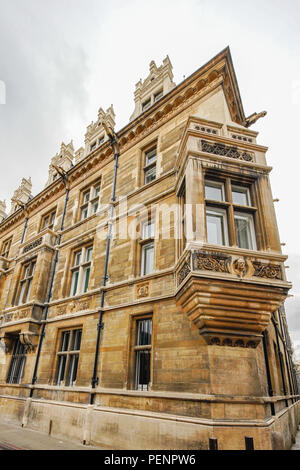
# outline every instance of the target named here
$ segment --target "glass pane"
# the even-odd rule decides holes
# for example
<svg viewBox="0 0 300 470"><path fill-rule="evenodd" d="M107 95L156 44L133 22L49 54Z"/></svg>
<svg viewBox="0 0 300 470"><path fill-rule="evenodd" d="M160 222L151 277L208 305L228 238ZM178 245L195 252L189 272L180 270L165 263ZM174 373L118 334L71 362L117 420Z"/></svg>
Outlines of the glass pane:
<svg viewBox="0 0 300 470"><path fill-rule="evenodd" d="M62 355L64 356L59 356L58 363L58 370L57 381L57 385L60 385L61 383L64 379L65 373L66 359L66 355Z"/></svg>
<svg viewBox="0 0 300 470"><path fill-rule="evenodd" d="M69 342L70 336L70 331L68 330L69 331L64 331L62 334L61 348L60 351L67 351L68 349Z"/></svg>
<svg viewBox="0 0 300 470"><path fill-rule="evenodd" d="M89 201L90 195L90 191L86 191L88 192L84 193L84 198L83 196L84 202L85 203L87 203Z"/></svg>
<svg viewBox="0 0 300 470"><path fill-rule="evenodd" d="M86 252L86 262L89 262L92 258L93 248L91 247L87 249Z"/></svg>
<svg viewBox="0 0 300 470"><path fill-rule="evenodd" d="M84 269L83 278L83 292L87 292L88 288L90 273L90 267L88 267Z"/></svg>
<svg viewBox="0 0 300 470"><path fill-rule="evenodd" d="M161 89L161 91L155 94L154 97L154 101L156 102L163 96L163 92Z"/></svg>
<svg viewBox="0 0 300 470"><path fill-rule="evenodd" d="M142 110L144 111L148 109L151 105L151 99L150 99L142 104Z"/></svg>
<svg viewBox="0 0 300 470"><path fill-rule="evenodd" d="M147 184L156 179L156 166L154 166L149 169L145 171L145 184Z"/></svg>
<svg viewBox="0 0 300 470"><path fill-rule="evenodd" d="M152 273L154 268L154 245L153 243L143 247L142 252L143 271L142 274L145 275Z"/></svg>
<svg viewBox="0 0 300 470"><path fill-rule="evenodd" d="M95 189L95 196L96 198L99 194L100 192L100 185L98 185Z"/></svg>
<svg viewBox="0 0 300 470"><path fill-rule="evenodd" d="M249 249L253 249L253 245L252 241L250 225L250 219L247 217L239 217L235 216L235 221L236 233L237 243L240 248Z"/></svg>
<svg viewBox="0 0 300 470"><path fill-rule="evenodd" d="M218 201L222 201L224 200L223 191L223 184L213 183L206 182L205 185L205 195L206 199L208 199Z"/></svg>
<svg viewBox="0 0 300 470"><path fill-rule="evenodd" d="M98 208L98 202L94 203L93 202L92 209L92 214L95 214L97 212Z"/></svg>
<svg viewBox="0 0 300 470"><path fill-rule="evenodd" d="M156 148L153 148L153 149L147 152L146 153L146 159L145 166L149 166L148 165L155 162L156 160Z"/></svg>
<svg viewBox="0 0 300 470"><path fill-rule="evenodd" d="M150 380L150 363L151 355L150 351L146 350L147 351L138 351L136 354L136 388L139 390L148 390L148 388Z"/></svg>
<svg viewBox="0 0 300 470"><path fill-rule="evenodd" d="M209 243L220 245L225 245L224 222L224 216L221 214L207 214L206 221L207 219L207 239Z"/></svg>
<svg viewBox="0 0 300 470"><path fill-rule="evenodd" d="M30 295L32 284L32 280L26 282L28 282L28 288L27 292L26 297L24 300L25 304L28 300Z"/></svg>
<svg viewBox="0 0 300 470"><path fill-rule="evenodd" d="M79 350L80 350L81 340L82 334L82 330L80 329L73 331L73 339L72 350L76 351Z"/></svg>
<svg viewBox="0 0 300 470"><path fill-rule="evenodd" d="M154 222L147 222L143 224L143 231L142 235L143 239L152 238L154 237Z"/></svg>
<svg viewBox="0 0 300 470"><path fill-rule="evenodd" d="M73 296L76 294L78 285L79 271L75 271L72 273L72 277L71 288L70 295Z"/></svg>
<svg viewBox="0 0 300 470"><path fill-rule="evenodd" d="M19 302L19 304L24 303L24 296L26 284L26 282L23 282L21 285L19 300L18 304Z"/></svg>
<svg viewBox="0 0 300 470"><path fill-rule="evenodd" d="M251 204L249 195L249 191L247 188L237 187L232 187L232 199L234 204L242 205L246 206L250 206Z"/></svg>
<svg viewBox="0 0 300 470"><path fill-rule="evenodd" d="M87 219L88 209L87 207L83 208L82 207L81 214L81 220L84 220L86 217Z"/></svg>
<svg viewBox="0 0 300 470"><path fill-rule="evenodd" d="M76 380L78 365L79 354L73 354L69 356L69 363L68 368L67 377L65 385L68 386L72 386Z"/></svg>
<svg viewBox="0 0 300 470"><path fill-rule="evenodd" d="M75 252L74 262L74 266L79 266L81 262L81 251L80 251L76 253Z"/></svg>
<svg viewBox="0 0 300 470"><path fill-rule="evenodd" d="M137 345L151 345L152 327L152 319L147 319L145 320L139 320L138 323Z"/></svg>

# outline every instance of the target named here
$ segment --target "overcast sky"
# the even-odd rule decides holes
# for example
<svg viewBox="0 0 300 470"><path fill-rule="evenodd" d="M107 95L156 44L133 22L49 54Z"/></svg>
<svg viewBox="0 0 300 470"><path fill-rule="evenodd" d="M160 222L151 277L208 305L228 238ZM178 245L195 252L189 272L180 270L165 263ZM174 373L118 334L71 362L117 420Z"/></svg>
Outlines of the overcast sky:
<svg viewBox="0 0 300 470"><path fill-rule="evenodd" d="M116 130L126 125L134 108L133 95L135 83L149 74L149 63L153 58L158 66L168 53L173 65L176 84L192 73L229 44L231 51L246 115L266 110L269 114L252 128L260 132L258 142L269 147L268 162L274 169L271 176L273 196L280 199L276 206L281 241L287 243L283 251L289 255L287 276L293 283L292 297L287 302L286 307L290 332L300 360L300 293L299 152L300 72L300 0L254 0L247 2L236 0L87 0L0 0L0 94L2 81L6 86L6 104L0 104L0 198L8 202L23 177L32 177L34 196L42 189L46 181L50 159L58 152L62 141L68 143L72 138L76 149L83 144L86 127L92 120L96 120L99 106L106 110L113 102L116 115Z"/></svg>

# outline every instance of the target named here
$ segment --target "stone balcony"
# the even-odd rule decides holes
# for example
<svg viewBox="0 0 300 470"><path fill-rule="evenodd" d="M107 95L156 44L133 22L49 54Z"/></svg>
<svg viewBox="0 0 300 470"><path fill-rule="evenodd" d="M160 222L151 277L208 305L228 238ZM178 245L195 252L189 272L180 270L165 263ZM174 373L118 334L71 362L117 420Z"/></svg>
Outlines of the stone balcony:
<svg viewBox="0 0 300 470"><path fill-rule="evenodd" d="M267 327L272 313L277 310L285 299L292 285L285 280L284 267L284 256L255 252L241 254L238 250L228 248L221 251L206 247L187 249L177 266L176 274L177 290L176 300L186 314L198 328L200 333L209 345L219 345L256 348L260 342L264 331Z"/></svg>
<svg viewBox="0 0 300 470"><path fill-rule="evenodd" d="M56 245L57 237L57 233L51 230L52 229L47 229L37 234L36 234L28 240L27 240L22 244L20 245L19 252L19 256L27 255L29 253L37 249L45 246L48 247L52 248Z"/></svg>

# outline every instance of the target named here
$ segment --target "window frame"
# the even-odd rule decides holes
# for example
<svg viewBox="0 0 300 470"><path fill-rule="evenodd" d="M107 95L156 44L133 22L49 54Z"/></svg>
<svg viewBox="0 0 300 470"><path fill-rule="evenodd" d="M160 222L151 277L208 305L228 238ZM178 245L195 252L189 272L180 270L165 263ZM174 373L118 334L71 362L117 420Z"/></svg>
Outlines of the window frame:
<svg viewBox="0 0 300 470"><path fill-rule="evenodd" d="M22 378L23 380L24 375L27 353L25 345L22 344L19 336L16 336L14 344L13 351L10 364L6 378L6 384L18 384L22 383ZM15 375L15 370L17 372Z"/></svg>
<svg viewBox="0 0 300 470"><path fill-rule="evenodd" d="M81 190L80 199L79 216L79 220L82 222L92 216L96 214L98 210L100 201L101 185L101 179L98 179L93 183L86 187ZM87 214L83 217L83 211ZM92 209L96 205L96 210ZM88 199L86 199L86 195L88 195Z"/></svg>
<svg viewBox="0 0 300 470"><path fill-rule="evenodd" d="M42 215L41 220L39 233L47 229L52 230L54 230L54 226L56 217L57 208L55 208L51 210ZM49 225L45 226L45 220L47 220L48 216L52 222Z"/></svg>
<svg viewBox="0 0 300 470"><path fill-rule="evenodd" d="M90 244L85 245L73 250L72 257L73 260L72 265L70 268L71 275L70 276L69 293L69 297L73 297L87 293L89 291L89 287L90 277L93 259L93 244L89 243ZM77 255L79 258L78 263L76 259ZM76 290L73 289L76 284ZM76 273L78 274L76 279Z"/></svg>
<svg viewBox="0 0 300 470"><path fill-rule="evenodd" d="M3 241L1 248L1 256L7 259L8 259L9 253L11 248L12 242L13 237L12 236L7 239Z"/></svg>
<svg viewBox="0 0 300 470"><path fill-rule="evenodd" d="M28 303L31 292L33 281L34 274L35 272L37 259L35 258L22 264L21 269L21 276L18 283L17 294L17 299L15 305L24 305ZM27 270L29 267L29 275L27 275Z"/></svg>
<svg viewBox="0 0 300 470"><path fill-rule="evenodd" d="M59 386L70 387L76 386L76 381L78 377L79 363L82 340L83 326L74 326L69 328L65 328L59 331L59 339L58 337L59 344L56 354L55 385ZM75 343L75 339L78 338L78 332L80 332L79 349L73 349ZM68 341L65 349L65 334L69 333ZM74 367L76 369L75 378L74 377Z"/></svg>
<svg viewBox="0 0 300 470"><path fill-rule="evenodd" d="M135 323L135 330L133 350L134 358L134 389L138 391L147 391L151 390L152 382L152 371L153 349L153 314L139 316L134 319ZM140 385L140 374L139 376L140 368L140 357L142 352L147 352L149 355L148 363L149 375L148 383ZM139 324L143 322L148 322L151 321L151 332L150 334L151 338L150 343L146 344L138 344L139 340Z"/></svg>
<svg viewBox="0 0 300 470"><path fill-rule="evenodd" d="M219 246L232 246L240 249L257 251L259 249L258 245L257 218L257 207L253 203L254 200L253 187L254 182L246 179L239 181L233 176L218 176L207 173L204 179L205 216L206 234L206 239L207 243ZM217 211L225 213L225 241L227 237L226 245L219 245L209 242L208 238L207 215L210 212ZM239 217L249 218L249 230L250 238L247 239L252 243L252 248L243 248L239 246L235 220ZM209 185L222 188L223 200L219 200L211 199L206 197L206 187ZM246 195L247 205L236 203L233 199L233 194L238 189Z"/></svg>
<svg viewBox="0 0 300 470"><path fill-rule="evenodd" d="M139 241L140 249L140 276L142 277L153 274L155 271L155 220L150 218L141 221L141 227L140 234L141 232L141 237ZM144 272L147 265L145 258L146 250L150 248L151 246L153 250L153 262L152 260L153 267L152 271L148 272ZM145 237L144 228L146 226L154 226L150 233L151 234L147 233Z"/></svg>
<svg viewBox="0 0 300 470"><path fill-rule="evenodd" d="M144 151L144 155L143 159L144 161L143 174L143 184L145 185L149 184L157 179L157 154L158 156L157 147L157 142L155 142L148 146L147 147ZM154 150L155 152L155 159L149 163L147 161L148 155L152 153ZM155 173L155 177L149 180L151 181L147 181L148 176L147 173L150 173L150 176L153 169Z"/></svg>

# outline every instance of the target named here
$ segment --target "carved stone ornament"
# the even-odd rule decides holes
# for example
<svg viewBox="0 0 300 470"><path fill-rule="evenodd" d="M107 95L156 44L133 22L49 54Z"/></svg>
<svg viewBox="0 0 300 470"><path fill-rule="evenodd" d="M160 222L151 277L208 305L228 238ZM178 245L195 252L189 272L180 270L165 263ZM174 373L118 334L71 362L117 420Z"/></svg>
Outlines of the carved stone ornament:
<svg viewBox="0 0 300 470"><path fill-rule="evenodd" d="M240 277L244 277L246 274L248 270L248 267L246 259L242 258L239 258L234 261L233 266L235 273Z"/></svg>
<svg viewBox="0 0 300 470"><path fill-rule="evenodd" d="M150 292L150 286L149 282L141 284L140 284L136 286L136 296L137 298L141 298L148 297Z"/></svg>
<svg viewBox="0 0 300 470"><path fill-rule="evenodd" d="M227 157L246 161L248 162L253 161L253 156L246 152L241 152L236 148L238 147L231 146L227 146L221 143L210 143L204 140L201 140L201 143L202 151L208 153Z"/></svg>
<svg viewBox="0 0 300 470"><path fill-rule="evenodd" d="M282 280L282 273L281 266L279 265L270 264L266 264L259 262L253 261L253 266L255 270L254 275L254 276L259 277L271 279L275 279Z"/></svg>
<svg viewBox="0 0 300 470"><path fill-rule="evenodd" d="M38 343L38 341L39 335L33 332L29 331L23 331L25 332L20 332L19 336L20 340L21 343L26 347L27 351L33 351L37 345Z"/></svg>
<svg viewBox="0 0 300 470"><path fill-rule="evenodd" d="M230 261L230 257L224 256L226 255L198 252L193 252L193 270L204 270L208 271L228 273L229 271L228 265Z"/></svg>
<svg viewBox="0 0 300 470"><path fill-rule="evenodd" d="M24 253L26 253L31 250L41 245L43 240L43 237L42 237L37 240L36 240L28 245L24 247L23 252Z"/></svg>
<svg viewBox="0 0 300 470"><path fill-rule="evenodd" d="M180 270L178 276L178 285L180 285L189 274L191 271L190 266L188 262L185 262L181 269Z"/></svg>

